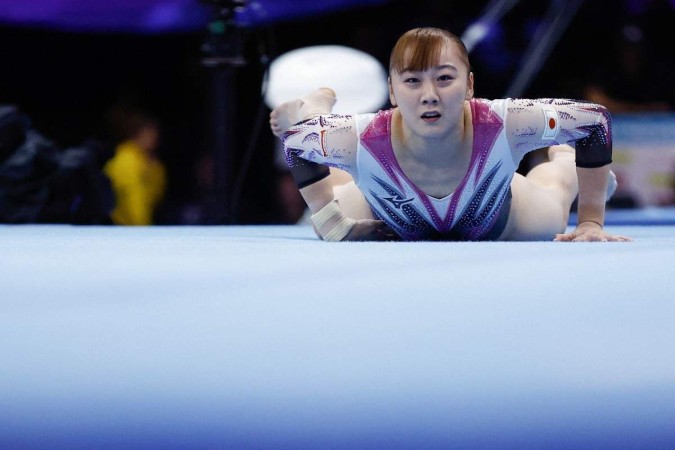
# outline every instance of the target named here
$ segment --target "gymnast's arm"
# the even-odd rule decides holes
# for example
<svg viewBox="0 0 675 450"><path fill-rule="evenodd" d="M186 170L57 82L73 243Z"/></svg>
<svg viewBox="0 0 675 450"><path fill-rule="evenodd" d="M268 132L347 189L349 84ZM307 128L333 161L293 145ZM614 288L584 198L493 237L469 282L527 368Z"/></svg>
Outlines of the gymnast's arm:
<svg viewBox="0 0 675 450"><path fill-rule="evenodd" d="M605 206L609 166L612 161L612 144L611 117L606 108L596 104L563 99L545 99L531 100L519 99L509 101L507 116L507 134L511 148L517 153L515 157L519 158L528 151L556 144L574 143L579 187L578 206L578 223L574 232L559 236L557 240L615 240L603 231L605 216Z"/></svg>
<svg viewBox="0 0 675 450"><path fill-rule="evenodd" d="M284 147L287 163L304 199L312 212L312 219L321 237L328 241L351 240L380 240L392 237L384 231L385 227L383 221L366 219L358 220L344 216L338 203L335 199L329 166L338 168L356 176L356 156L358 141L355 119L351 116L329 115L320 115L294 125L283 135Z"/></svg>

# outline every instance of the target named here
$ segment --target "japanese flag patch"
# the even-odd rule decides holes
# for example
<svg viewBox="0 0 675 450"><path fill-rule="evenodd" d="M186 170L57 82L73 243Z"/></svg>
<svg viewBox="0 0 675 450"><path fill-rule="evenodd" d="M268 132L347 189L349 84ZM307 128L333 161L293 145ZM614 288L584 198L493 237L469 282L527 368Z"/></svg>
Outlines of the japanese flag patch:
<svg viewBox="0 0 675 450"><path fill-rule="evenodd" d="M547 105L542 108L544 115L545 122L544 125L544 129L542 137L542 140L555 140L558 135L560 129L559 120L558 114L555 108Z"/></svg>

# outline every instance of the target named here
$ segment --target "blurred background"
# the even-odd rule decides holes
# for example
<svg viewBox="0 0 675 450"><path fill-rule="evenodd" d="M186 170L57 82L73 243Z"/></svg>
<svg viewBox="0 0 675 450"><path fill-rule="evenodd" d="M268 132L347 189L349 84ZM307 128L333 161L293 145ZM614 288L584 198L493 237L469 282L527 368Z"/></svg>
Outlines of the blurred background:
<svg viewBox="0 0 675 450"><path fill-rule="evenodd" d="M0 105L13 105L52 146L62 150L89 146L97 154L95 166L110 178L119 170L110 163L119 144L142 130L152 129L148 153L157 166L150 223L172 225L211 224L271 224L294 223L302 213L282 167L276 161L276 142L267 125L269 109L262 99L265 74L271 61L290 50L317 45L343 45L368 53L387 67L390 49L400 34L414 26L443 26L464 38L469 45L478 97L562 97L591 100L607 105L615 119L615 166L621 188L612 207L633 208L671 205L675 200L672 194L675 169L675 120L671 114L675 105L675 84L671 82L675 61L669 37L675 23L675 0L476 1L430 0L250 0L112 0L0 0ZM84 218L81 223L104 223Z"/></svg>

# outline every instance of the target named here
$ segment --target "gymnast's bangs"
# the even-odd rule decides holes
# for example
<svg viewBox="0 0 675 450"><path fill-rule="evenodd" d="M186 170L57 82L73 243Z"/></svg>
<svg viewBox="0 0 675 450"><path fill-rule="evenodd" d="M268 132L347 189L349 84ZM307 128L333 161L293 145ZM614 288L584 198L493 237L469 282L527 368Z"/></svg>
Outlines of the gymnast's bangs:
<svg viewBox="0 0 675 450"><path fill-rule="evenodd" d="M445 45L452 42L458 49L462 60L469 69L468 53L462 41L454 35L444 30L433 28L424 28L411 30L404 34L397 42L392 51L390 59L390 72L395 72L400 73L406 70L417 71L424 71L437 65L442 51Z"/></svg>

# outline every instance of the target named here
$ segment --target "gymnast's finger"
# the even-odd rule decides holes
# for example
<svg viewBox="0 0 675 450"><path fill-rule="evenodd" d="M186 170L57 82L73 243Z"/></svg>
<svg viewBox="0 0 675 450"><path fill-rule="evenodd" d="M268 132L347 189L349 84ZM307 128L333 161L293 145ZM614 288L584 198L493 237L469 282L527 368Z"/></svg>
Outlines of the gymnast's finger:
<svg viewBox="0 0 675 450"><path fill-rule="evenodd" d="M560 242L571 242L576 236L572 233L559 233L561 234L556 234L553 240L553 241Z"/></svg>

